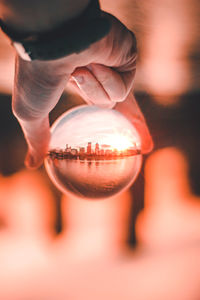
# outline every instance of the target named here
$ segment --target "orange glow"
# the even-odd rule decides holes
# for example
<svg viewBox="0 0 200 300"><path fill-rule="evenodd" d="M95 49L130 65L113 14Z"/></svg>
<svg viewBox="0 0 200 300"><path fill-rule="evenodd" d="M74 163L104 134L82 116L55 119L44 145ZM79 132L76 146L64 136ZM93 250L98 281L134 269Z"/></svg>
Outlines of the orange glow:
<svg viewBox="0 0 200 300"><path fill-rule="evenodd" d="M63 195L53 187L43 169L35 171L20 170L25 149L19 127L15 136L13 118L6 99L10 102L8 95L0 98L2 106L1 116L2 126L0 173L0 300L64 300L68 299L99 300L149 300L200 300L200 197L193 195L190 186L194 176L198 186L198 159L193 141L198 141L196 116L198 112L194 110L193 101L198 101L200 90L200 25L200 0L152 0L148 1L126 0L101 0L101 8L115 16L136 34L138 49L137 69L134 86L139 106L131 93L124 102L120 102L115 106L116 111L122 113L135 127L137 135L124 130L125 126L119 124L119 129L101 138L94 133L86 136L80 144L75 142L76 135L69 129L66 134L74 140L63 139L63 143L57 146L65 151L66 143L73 148L87 147L88 142L92 142L92 150L95 154L95 144L99 143L99 149L111 150L120 155L128 153L127 148L141 148L142 154L147 153L153 146L148 130L143 124L138 107L142 108L155 143L155 148L152 153L144 157L144 166L136 183L131 189L102 201L88 201L69 194ZM82 166L89 165L83 172L69 164L66 173L78 178L86 174L89 183L100 173L106 182L113 183L118 174L133 174L130 162L122 164L113 158L113 168L109 161L103 160L104 172L100 171L100 159L81 162ZM0 30L0 93L11 95L14 79L14 66L15 52L9 41ZM51 121L64 110L84 103L78 95L72 95L67 90L51 116ZM192 157L192 165L177 148L162 148L177 145ZM133 233L136 237L137 243L136 248L130 248L130 243ZM183 98L183 103L170 109L158 105L173 105ZM118 47L122 50L118 36L113 51ZM6 177L4 171L11 169L15 173ZM57 169L63 160L55 159L54 163ZM80 1L68 0L75 8ZM85 132L94 129L89 124ZM190 96L189 92L195 92L196 96ZM83 127L77 124L77 132ZM191 179L188 175L195 170ZM109 51L105 51L105 55L109 56ZM55 235L55 229L61 231ZM107 127L104 118L105 132ZM109 126L112 120L108 118ZM143 210L137 215L143 205Z"/></svg>
<svg viewBox="0 0 200 300"><path fill-rule="evenodd" d="M177 245L182 243L189 244L197 239L200 233L199 230L200 223L199 218L200 210L200 206L196 198L192 195L189 184L188 177L188 167L187 162L182 153L175 148L164 148L166 149L159 150L151 155L146 164L145 173L146 184L145 189L145 209L139 216L137 224L137 230L140 241L142 243L149 247L159 247L167 249L171 245Z"/></svg>
<svg viewBox="0 0 200 300"><path fill-rule="evenodd" d="M0 32L0 92L3 93L7 94L11 94L12 92L14 77L14 51L10 44L8 39L6 38L2 32Z"/></svg>
<svg viewBox="0 0 200 300"><path fill-rule="evenodd" d="M117 135L113 135L110 140L110 144L112 149L117 149L119 151L123 151L133 146L133 144L131 140L130 140L128 136L120 134L115 134Z"/></svg>

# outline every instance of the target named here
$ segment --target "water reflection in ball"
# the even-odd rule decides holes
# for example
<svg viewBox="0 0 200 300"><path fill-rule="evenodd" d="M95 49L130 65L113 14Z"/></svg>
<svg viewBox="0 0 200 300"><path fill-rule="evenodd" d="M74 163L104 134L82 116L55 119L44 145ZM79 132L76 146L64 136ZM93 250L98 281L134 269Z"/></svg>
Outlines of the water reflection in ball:
<svg viewBox="0 0 200 300"><path fill-rule="evenodd" d="M63 114L53 125L51 129L52 136L50 142L49 151L45 160L45 167L50 177L56 186L64 193L71 193L79 197L92 199L105 198L115 195L131 185L138 175L142 162L141 147L141 143L139 135L134 127L122 114L115 110L99 108L95 106L82 105L70 110Z"/></svg>

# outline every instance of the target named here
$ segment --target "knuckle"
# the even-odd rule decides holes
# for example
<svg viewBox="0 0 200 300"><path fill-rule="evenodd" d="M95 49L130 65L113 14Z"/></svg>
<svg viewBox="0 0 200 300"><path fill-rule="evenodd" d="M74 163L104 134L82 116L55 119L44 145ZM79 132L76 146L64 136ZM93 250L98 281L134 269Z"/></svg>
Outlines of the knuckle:
<svg viewBox="0 0 200 300"><path fill-rule="evenodd" d="M18 120L25 121L32 121L36 119L36 117L31 109L30 109L20 101L15 101L12 106L12 110L14 115Z"/></svg>
<svg viewBox="0 0 200 300"><path fill-rule="evenodd" d="M75 70L71 75L76 78L79 76L79 77L81 76L86 79L88 79L89 76L91 76L91 74L89 70L87 69L89 68L83 67L79 67L75 69Z"/></svg>
<svg viewBox="0 0 200 300"><path fill-rule="evenodd" d="M116 91L117 92L113 95L111 100L115 102L122 102L126 99L128 91L127 93L127 91L125 87L126 86L122 86L121 85L120 90Z"/></svg>

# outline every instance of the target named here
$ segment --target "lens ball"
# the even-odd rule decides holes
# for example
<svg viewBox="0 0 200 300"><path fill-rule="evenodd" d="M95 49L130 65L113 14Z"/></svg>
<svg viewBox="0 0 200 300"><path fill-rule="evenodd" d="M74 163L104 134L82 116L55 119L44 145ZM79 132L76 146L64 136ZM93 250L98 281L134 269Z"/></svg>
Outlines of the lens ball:
<svg viewBox="0 0 200 300"><path fill-rule="evenodd" d="M58 189L65 193L70 193L79 197L89 199L98 199L110 197L122 191L130 186L135 180L140 170L142 162L141 145L141 139L133 124L120 113L113 109L106 109L93 106L83 105L72 109L66 112L57 119L51 128L51 139L49 147L49 151L45 159L45 166L49 176Z"/></svg>

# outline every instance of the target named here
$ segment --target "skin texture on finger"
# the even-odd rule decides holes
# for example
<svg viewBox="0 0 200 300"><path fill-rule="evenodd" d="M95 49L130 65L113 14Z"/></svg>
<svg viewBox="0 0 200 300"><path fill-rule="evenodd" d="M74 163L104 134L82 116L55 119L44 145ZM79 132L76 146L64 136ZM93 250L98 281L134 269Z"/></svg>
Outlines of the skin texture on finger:
<svg viewBox="0 0 200 300"><path fill-rule="evenodd" d="M111 69L107 69L113 82L105 83L103 77L106 73L98 70L99 76L99 82L87 68L80 71L84 73L84 85L77 82L77 77L74 77L79 87L81 96L89 103L94 103L91 99L95 99L95 104L105 107L114 107L113 101L109 101L111 96L119 101L123 100L127 92L131 89L135 71L136 49L136 44L133 34L127 30L125 26L116 19L108 14L103 14L112 20L112 29L106 37L92 45L86 50L55 61L44 62L40 61L26 62L18 57L16 61L15 81L13 97L13 111L21 126L28 144L29 149L26 161L26 165L33 168L39 166L42 162L48 147L49 139L49 134L48 115L57 103L61 95L70 76L77 67L84 66L94 63L105 65L116 68L120 73L117 73ZM126 88L121 88L123 81ZM121 96L116 94L121 90ZM106 85L104 89L102 83ZM111 92L111 90L116 90L116 92Z"/></svg>
<svg viewBox="0 0 200 300"><path fill-rule="evenodd" d="M112 29L106 37L91 46L88 50L89 59L90 63L85 66L90 70L90 74L84 67L77 68L72 75L80 89L76 91L89 103L94 103L100 106L105 105L108 99L114 102L119 102L124 101L132 89L136 70L136 60L137 56L136 45L136 41L134 36L131 32L127 30L125 26L112 16L108 14L104 14L106 18L109 18L112 24ZM91 74L95 77L94 78L90 76ZM110 107L108 103L106 107ZM99 84L95 81L97 80ZM97 94L99 98L98 100Z"/></svg>
<svg viewBox="0 0 200 300"><path fill-rule="evenodd" d="M72 77L76 83L80 91L78 91L79 93L84 99L87 103L96 105L100 107L110 107L111 104L112 106L111 100L109 96L100 82L93 75L87 68L81 67L83 68L78 68L72 73Z"/></svg>
<svg viewBox="0 0 200 300"><path fill-rule="evenodd" d="M146 122L142 113L132 93L130 93L125 101L120 103L117 103L115 107L113 108L115 109L123 114L135 127L140 135L141 139L141 143L142 151L143 154L151 152L153 148L153 141L149 132Z"/></svg>
<svg viewBox="0 0 200 300"><path fill-rule="evenodd" d="M75 70L72 74L70 82L71 84L76 83L74 86L78 94L83 97L88 104L92 103L100 107L105 107L110 108L114 106L116 102L120 102L124 101L127 97L131 89L133 84L135 71L129 72L120 73L109 67L103 65L95 64L91 64L86 67L80 67ZM74 82L71 80L74 79Z"/></svg>
<svg viewBox="0 0 200 300"><path fill-rule="evenodd" d="M128 88L125 83L127 82L123 79L125 75L118 72L113 69L103 65L97 64L90 64L88 67L92 73L100 83L108 95L111 101L115 102L119 102L124 101L130 91L129 87L130 88L132 87L132 83L127 84ZM131 80L133 81L134 76L135 75L131 74Z"/></svg>
<svg viewBox="0 0 200 300"><path fill-rule="evenodd" d="M26 166L33 168L39 166L43 161L43 159L47 151L50 136L49 127L48 115L58 101L64 89L67 79L62 75L54 74L50 67L46 64L41 64L36 62L32 63L23 61L21 58L17 57L16 62L15 80L12 105L13 111L21 126L28 145L28 154L26 160Z"/></svg>
<svg viewBox="0 0 200 300"><path fill-rule="evenodd" d="M28 151L25 160L25 166L31 169L37 168L41 165L46 154L48 150L49 141L50 139L49 122L48 118L43 119L45 120L41 120L26 122L21 121L20 124L22 128L28 147Z"/></svg>
<svg viewBox="0 0 200 300"><path fill-rule="evenodd" d="M188 169L186 160L181 152L174 148L167 148L158 151L151 155L147 162L145 170L145 180L146 184L145 191L145 210L140 215L137 224L138 237L141 243L147 247L158 247L164 249L172 249L182 247L188 247L199 243L200 235L200 207L198 199L191 194L189 184L187 170Z"/></svg>
<svg viewBox="0 0 200 300"><path fill-rule="evenodd" d="M91 62L92 63L103 65L113 68L119 73L134 72L136 67L137 52L136 39L133 33L126 28L120 21L113 16L103 12L103 16L109 19L112 24L110 32L103 39L96 43L92 45L90 49L91 55L95 57L95 61Z"/></svg>

